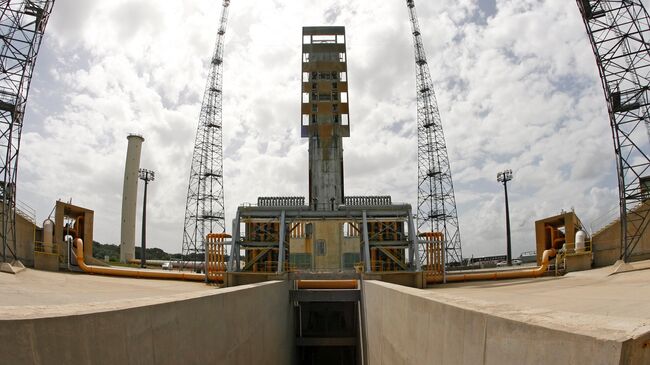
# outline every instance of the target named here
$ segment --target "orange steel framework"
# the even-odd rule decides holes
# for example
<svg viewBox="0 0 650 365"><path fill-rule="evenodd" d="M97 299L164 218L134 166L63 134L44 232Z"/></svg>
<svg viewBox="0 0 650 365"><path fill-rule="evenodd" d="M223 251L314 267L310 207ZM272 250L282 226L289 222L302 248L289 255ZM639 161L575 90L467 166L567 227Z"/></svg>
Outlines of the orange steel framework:
<svg viewBox="0 0 650 365"><path fill-rule="evenodd" d="M367 223L367 228L369 240L374 243L370 244L371 263L370 267L372 272L398 271L405 271L409 270L406 260L406 245L401 242L407 242L404 230L404 221L395 221L384 220L380 221L372 221ZM351 222L349 227L359 230ZM384 245L389 243L389 247Z"/></svg>
<svg viewBox="0 0 650 365"><path fill-rule="evenodd" d="M206 240L206 260L205 264L206 270L206 281L215 282L224 282L225 278L224 276L227 270L225 255L225 239L232 237L228 234L222 233L212 233L207 235Z"/></svg>
<svg viewBox="0 0 650 365"><path fill-rule="evenodd" d="M378 246L371 245L370 249L371 257L370 271L374 272L393 271L407 271L405 235L403 228L404 222L392 221L376 221L367 223L369 240ZM245 241L262 245L266 243L268 247L257 246L246 249L245 257L246 263L241 271L264 272L278 272L279 259L278 255L279 249L272 245L279 240L279 222L252 222L248 221L244 223L246 228L244 237ZM287 239L304 237L306 221L290 222L287 227ZM345 237L361 237L361 224L353 221L345 222ZM284 272L301 271L289 263L288 256L289 251L285 251ZM388 244L391 246L381 246L381 244Z"/></svg>
<svg viewBox="0 0 650 365"><path fill-rule="evenodd" d="M427 281L433 281L437 282L444 281L445 277L445 266L444 261L445 257L444 252L444 237L442 232L425 232L418 235L424 239L425 243L425 263L423 270Z"/></svg>

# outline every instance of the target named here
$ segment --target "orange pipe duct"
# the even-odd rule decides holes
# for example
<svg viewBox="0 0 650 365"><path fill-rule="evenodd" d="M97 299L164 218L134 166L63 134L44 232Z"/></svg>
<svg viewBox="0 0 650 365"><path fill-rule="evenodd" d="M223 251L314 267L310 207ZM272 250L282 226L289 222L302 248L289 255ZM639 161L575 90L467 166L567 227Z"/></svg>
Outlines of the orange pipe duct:
<svg viewBox="0 0 650 365"><path fill-rule="evenodd" d="M77 230L76 234L78 236L74 238L80 237L84 237L84 224L85 220L84 215L79 215L76 219L75 229Z"/></svg>
<svg viewBox="0 0 650 365"><path fill-rule="evenodd" d="M510 279L521 278L533 278L542 276L548 269L550 259L556 255L556 249L549 249L544 251L542 261L542 265L534 269L511 271L501 271L485 273L459 274L448 274L446 277L446 282L456 282L468 281L489 280ZM439 278L427 278L427 284L440 283L442 282L442 278L438 277Z"/></svg>
<svg viewBox="0 0 650 365"><path fill-rule="evenodd" d="M158 279L184 280L195 281L205 281L205 275L201 274L180 272L157 272L145 270L137 270L108 267L89 266L85 264L83 250L83 240L77 237L74 241L76 256L77 254L77 264L85 273L104 275L141 278Z"/></svg>
<svg viewBox="0 0 650 365"><path fill-rule="evenodd" d="M357 280L298 280L297 285L298 289L357 289Z"/></svg>
<svg viewBox="0 0 650 365"><path fill-rule="evenodd" d="M545 225L545 231L547 231L547 233L546 237L548 238L549 244L547 249L553 248L554 232L553 227L549 226L550 225ZM545 241L545 248L546 246L546 239Z"/></svg>

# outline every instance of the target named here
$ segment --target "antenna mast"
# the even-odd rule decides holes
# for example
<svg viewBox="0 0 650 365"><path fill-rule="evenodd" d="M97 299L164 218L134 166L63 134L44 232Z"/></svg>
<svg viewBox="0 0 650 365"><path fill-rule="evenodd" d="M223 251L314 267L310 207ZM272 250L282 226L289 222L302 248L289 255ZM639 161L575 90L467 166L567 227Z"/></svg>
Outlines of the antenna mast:
<svg viewBox="0 0 650 365"><path fill-rule="evenodd" d="M48 20L55 0L44 0L8 1L0 1L0 180L0 209L2 223L0 228L3 261L7 261L7 249L12 259L16 259L16 234L15 227L17 166L22 128L29 89L37 56Z"/></svg>
<svg viewBox="0 0 650 365"><path fill-rule="evenodd" d="M607 104L616 157L619 192L619 203L621 227L621 246L620 257L628 263L650 221L650 205L647 201L650 194L650 157L648 153L650 149L648 138L650 130L650 18L641 1L633 0L576 0L596 59Z"/></svg>
<svg viewBox="0 0 650 365"><path fill-rule="evenodd" d="M184 261L190 260L195 262L204 259L198 255L204 254L205 240L207 233L225 232L225 218L223 176L222 117L223 48L230 0L224 0L215 49L210 65L210 69L201 109L195 142L189 181L184 222L184 227L182 253Z"/></svg>
<svg viewBox="0 0 650 365"><path fill-rule="evenodd" d="M455 198L450 167L441 119L422 40L415 7L414 0L406 0L410 18L415 49L417 100L418 156L418 191L417 214L417 231L443 232L446 255L445 263L462 262L461 243Z"/></svg>

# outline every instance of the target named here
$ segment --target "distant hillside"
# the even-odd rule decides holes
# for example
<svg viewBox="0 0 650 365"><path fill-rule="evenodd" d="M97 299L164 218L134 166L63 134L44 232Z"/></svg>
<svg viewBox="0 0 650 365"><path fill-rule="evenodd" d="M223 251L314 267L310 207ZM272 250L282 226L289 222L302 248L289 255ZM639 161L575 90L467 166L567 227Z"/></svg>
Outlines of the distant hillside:
<svg viewBox="0 0 650 365"><path fill-rule="evenodd" d="M96 241L93 241L93 257L103 260L108 255L111 261L119 261L120 253L119 246L112 244L102 244ZM169 260L173 259L177 260L181 259L181 254L169 254L159 248L146 248L147 255L147 259L156 260ZM136 245L135 252L136 259L140 259L141 248Z"/></svg>

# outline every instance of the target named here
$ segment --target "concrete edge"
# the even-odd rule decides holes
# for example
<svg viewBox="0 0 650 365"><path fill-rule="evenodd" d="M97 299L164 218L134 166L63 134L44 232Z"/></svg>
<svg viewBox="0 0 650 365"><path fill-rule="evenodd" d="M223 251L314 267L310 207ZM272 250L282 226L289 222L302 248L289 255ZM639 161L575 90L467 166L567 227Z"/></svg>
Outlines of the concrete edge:
<svg viewBox="0 0 650 365"><path fill-rule="evenodd" d="M395 290L406 292L411 295L427 300L433 301L441 305L446 305L471 312L519 323L525 323L529 325L556 331L564 332L596 339L604 341L611 341L622 343L631 339L646 335L650 335L650 325L643 325L636 327L634 332L618 330L614 328L602 328L590 331L585 329L584 326L575 326L569 327L561 325L561 321L567 318L577 319L581 315L578 313L573 313L554 311L532 310L525 311L524 309L514 312L495 312L495 313L479 310L483 306L481 301L459 298L446 295L435 298L430 289L419 289L402 286L395 284L371 280L370 282ZM598 323L603 323L594 318L603 316L590 315L584 319L584 323ZM531 321L530 318L523 318L524 315L535 316L547 321ZM624 319L617 317L613 320L608 318L612 322L617 323ZM558 321L551 321L556 318Z"/></svg>
<svg viewBox="0 0 650 365"><path fill-rule="evenodd" d="M580 344L578 347L574 344L571 352L554 352L556 359L561 358L568 363L582 364L609 363L613 364L617 363L624 364L646 364L642 362L628 361L623 355L624 341L600 338L555 328L540 325L528 322L495 315L472 308L467 308L449 303L439 301L429 297L421 295L417 295L417 289L401 290L406 288L396 288L391 284L369 281L369 284L377 284L378 287L382 287L389 290L397 290L403 293L407 294L407 298L402 296L401 302L406 303L415 303L418 301L426 301L434 303L441 308L448 308L441 311L449 315L455 312L463 312L462 318L472 317L477 318L481 318L481 322L487 325L491 323L492 325L499 324L501 328L509 328L511 332L510 337L519 336L523 333L544 333L543 338L550 339L550 343L559 336L564 336L564 338L574 338L575 342ZM495 356L502 360L498 363L536 364L539 356L543 356L548 355L549 348L544 346L539 346L539 342L535 342L538 346L532 345L528 348L515 349L507 353L514 356L518 359L517 362L510 362L500 357L506 353L492 353L490 356L493 363ZM395 357L395 350L400 349L403 347L399 342L399 338L391 337L382 331L378 331L382 334L382 344L386 341L390 342L386 349L387 353L385 353L383 348L378 349L380 359L390 355L392 360L399 359L404 363L405 358ZM448 326L449 320L454 318L453 315L451 317L441 318L437 320L441 327L439 330L452 336L459 335L459 330L458 325ZM575 362L577 354L583 353L587 354L594 349L599 349L599 355L608 354L607 359L603 358L597 358L601 361L591 362L595 359L588 356L583 358L584 361ZM491 338L492 351L499 348L511 348L509 340L506 335L506 338L494 337ZM460 359L456 358L452 355L450 360L443 353L442 363L467 363L465 358L466 354L463 352ZM484 332L483 338L480 342L484 347L475 354L482 355L483 363L486 363L486 354L488 342ZM439 346L445 346L445 348L454 342L453 338L449 344L445 336L437 338L443 338L442 342L438 344L437 350L441 350ZM432 363L439 363L431 358L431 351L424 350L425 357ZM420 348L435 348L435 345L429 343L425 344L420 342ZM408 359L412 360L411 356L420 359L423 353L413 354L409 352ZM409 314L400 313L399 318L408 318ZM390 297L394 296L401 297L397 292ZM432 328L427 328L425 332L431 332ZM460 340L461 347L464 346L464 341ZM475 358L473 363L481 363ZM412 330L414 335L418 330ZM393 310L396 304L393 303ZM370 289L375 291L378 289ZM487 330L488 327L483 327ZM464 335L460 334L462 338Z"/></svg>
<svg viewBox="0 0 650 365"><path fill-rule="evenodd" d="M79 314L49 318L35 318L28 320L10 320L0 322L0 356L2 363L23 364L143 364L214 363L215 359L222 359L223 363L234 364L266 363L274 365L293 363L294 353L282 350L293 347L294 338L291 324L290 303L286 294L288 283L280 281L263 285L253 285L220 292L225 295L201 296L183 301L169 302L102 312ZM257 316L268 318L261 326Z"/></svg>
<svg viewBox="0 0 650 365"><path fill-rule="evenodd" d="M635 338L624 341L622 351L620 364L650 364L650 332Z"/></svg>

